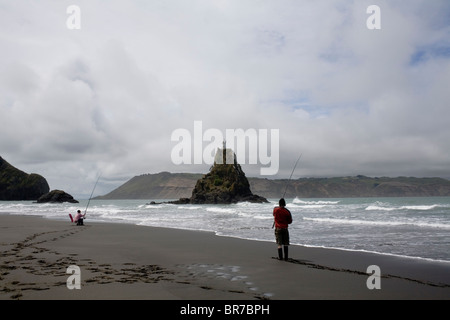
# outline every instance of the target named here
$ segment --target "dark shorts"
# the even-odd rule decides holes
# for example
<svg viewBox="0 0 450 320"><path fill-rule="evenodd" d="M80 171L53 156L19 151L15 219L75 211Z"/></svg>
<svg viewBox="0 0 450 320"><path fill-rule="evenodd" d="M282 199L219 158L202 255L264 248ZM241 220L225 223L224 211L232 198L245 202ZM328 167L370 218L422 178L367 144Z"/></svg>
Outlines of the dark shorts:
<svg viewBox="0 0 450 320"><path fill-rule="evenodd" d="M279 245L289 245L289 233L288 229L276 228L275 231L276 243Z"/></svg>

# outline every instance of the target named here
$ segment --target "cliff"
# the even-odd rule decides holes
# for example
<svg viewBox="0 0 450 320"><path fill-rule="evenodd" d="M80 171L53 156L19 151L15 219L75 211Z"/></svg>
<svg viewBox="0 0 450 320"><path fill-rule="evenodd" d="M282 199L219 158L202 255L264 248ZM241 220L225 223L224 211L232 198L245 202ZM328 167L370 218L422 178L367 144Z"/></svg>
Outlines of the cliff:
<svg viewBox="0 0 450 320"><path fill-rule="evenodd" d="M287 179L248 178L250 189L255 193L267 198L280 198L283 194L287 184L286 198L335 198L358 197L412 197L435 196L450 196L450 181L442 178L388 177L367 177L362 175L351 177L316 178L304 178L292 180L288 183ZM169 199L190 198L198 180L204 175L200 174L162 172L157 174L147 174L135 177L106 195L95 198L98 199Z"/></svg>
<svg viewBox="0 0 450 320"><path fill-rule="evenodd" d="M36 200L41 196L49 191L49 186L45 178L40 175L32 173L33 174L28 174L16 168L0 157L0 200L12 200L16 201L23 200Z"/></svg>
<svg viewBox="0 0 450 320"><path fill-rule="evenodd" d="M204 176L201 174L179 173L160 172L156 174L146 174L134 177L116 189L103 196L98 196L93 199L175 199L187 197L190 197L193 189L197 180Z"/></svg>
<svg viewBox="0 0 450 320"><path fill-rule="evenodd" d="M301 198L338 198L361 197L415 197L438 196L450 196L450 181L445 179L440 178L390 177L370 177L360 175L352 177L316 178L304 178L288 182L286 180L250 179L252 190L271 198L276 198L282 196L287 184L286 198L300 197Z"/></svg>

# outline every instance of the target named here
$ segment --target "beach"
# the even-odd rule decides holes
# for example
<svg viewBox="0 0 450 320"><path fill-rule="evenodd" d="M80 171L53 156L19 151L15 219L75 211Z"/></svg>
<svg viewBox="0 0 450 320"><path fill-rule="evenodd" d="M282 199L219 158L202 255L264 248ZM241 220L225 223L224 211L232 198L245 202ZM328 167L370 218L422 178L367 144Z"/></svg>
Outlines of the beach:
<svg viewBox="0 0 450 320"><path fill-rule="evenodd" d="M80 299L123 300L314 300L421 299L450 300L450 263L361 252L299 246L290 246L290 261L277 261L275 243L218 236L210 232L192 231L114 223L91 222L87 219L84 226L77 226L73 223L37 217L2 214L0 218L1 237L0 278L0 300L76 300ZM71 266L79 267L79 288L74 287L76 275ZM376 266L381 274L368 270L369 266Z"/></svg>

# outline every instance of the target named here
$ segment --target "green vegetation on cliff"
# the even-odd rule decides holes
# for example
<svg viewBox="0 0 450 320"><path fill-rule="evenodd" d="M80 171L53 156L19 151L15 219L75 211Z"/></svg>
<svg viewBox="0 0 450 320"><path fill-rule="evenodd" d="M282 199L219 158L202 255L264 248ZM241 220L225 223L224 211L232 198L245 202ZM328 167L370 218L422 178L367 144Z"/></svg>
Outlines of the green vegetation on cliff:
<svg viewBox="0 0 450 320"><path fill-rule="evenodd" d="M211 168L210 172L197 181L192 193L189 203L201 204L206 203L219 203L223 204L234 203L243 201L258 202L268 202L265 198L259 196L252 193L249 183L239 164L236 162L233 164L216 164Z"/></svg>
<svg viewBox="0 0 450 320"><path fill-rule="evenodd" d="M0 200L36 200L41 196L49 191L49 186L45 178L37 174L28 174L16 168L0 157Z"/></svg>

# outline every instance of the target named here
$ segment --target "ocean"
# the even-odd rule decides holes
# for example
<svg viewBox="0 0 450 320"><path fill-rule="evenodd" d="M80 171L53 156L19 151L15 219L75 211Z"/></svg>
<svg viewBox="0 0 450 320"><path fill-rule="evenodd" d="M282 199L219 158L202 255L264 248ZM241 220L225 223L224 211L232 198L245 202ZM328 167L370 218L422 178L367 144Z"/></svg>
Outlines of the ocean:
<svg viewBox="0 0 450 320"><path fill-rule="evenodd" d="M293 217L293 222L290 228L291 244L347 250L362 251L424 259L450 262L450 197L426 197L408 198L347 198L325 199L285 199ZM87 211L86 224L92 221L135 224L139 225L193 230L210 231L222 236L274 242L273 218L272 213L273 207L277 205L277 199L271 199L269 204L240 203L229 205L198 205L148 204L151 200L91 200ZM8 214L40 216L50 219L65 220L69 221L69 213L75 214L79 208L84 213L88 200L81 200L79 204L39 204L28 201L0 201L0 214ZM157 202L168 201L152 199Z"/></svg>

